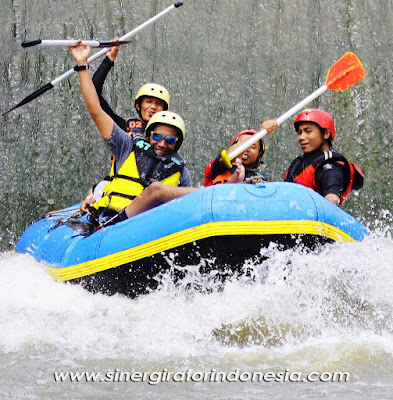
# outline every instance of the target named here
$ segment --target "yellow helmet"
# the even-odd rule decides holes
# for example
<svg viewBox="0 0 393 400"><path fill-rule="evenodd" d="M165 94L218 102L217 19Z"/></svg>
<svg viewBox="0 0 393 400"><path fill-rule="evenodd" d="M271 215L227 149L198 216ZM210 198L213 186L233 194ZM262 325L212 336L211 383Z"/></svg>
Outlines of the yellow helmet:
<svg viewBox="0 0 393 400"><path fill-rule="evenodd" d="M149 121L146 127L146 136L149 137L151 131L156 124L163 124L175 127L180 131L182 136L178 142L177 151L185 138L186 129L184 120L177 114L173 112L169 111L161 111L154 114Z"/></svg>
<svg viewBox="0 0 393 400"><path fill-rule="evenodd" d="M135 107L140 97L145 96L154 97L160 99L166 103L166 107L163 107L167 110L169 108L170 100L170 96L168 90L164 87L160 85L152 83L148 83L148 84L143 85L138 91L135 98L134 105Z"/></svg>

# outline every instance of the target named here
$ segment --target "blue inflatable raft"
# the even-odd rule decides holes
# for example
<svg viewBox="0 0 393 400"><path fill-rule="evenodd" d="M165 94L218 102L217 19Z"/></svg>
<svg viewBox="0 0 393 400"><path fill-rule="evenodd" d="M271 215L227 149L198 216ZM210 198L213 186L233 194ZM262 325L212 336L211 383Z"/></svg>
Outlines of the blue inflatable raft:
<svg viewBox="0 0 393 400"><path fill-rule="evenodd" d="M26 229L16 246L16 253L27 253L46 265L49 272L56 280L80 283L90 291L110 294L119 293L132 297L154 290L159 284L156 276L175 265L181 267L199 264L202 258L214 260L214 265L208 268L231 273L240 271L246 259L257 260L261 258L261 249L276 242L282 250L300 245L310 248L335 241L348 242L360 241L369 233L358 221L341 209L335 206L314 191L295 183L270 182L255 184L226 184L207 187L146 212L126 221L92 232L86 219L70 218L77 206L49 214Z"/></svg>

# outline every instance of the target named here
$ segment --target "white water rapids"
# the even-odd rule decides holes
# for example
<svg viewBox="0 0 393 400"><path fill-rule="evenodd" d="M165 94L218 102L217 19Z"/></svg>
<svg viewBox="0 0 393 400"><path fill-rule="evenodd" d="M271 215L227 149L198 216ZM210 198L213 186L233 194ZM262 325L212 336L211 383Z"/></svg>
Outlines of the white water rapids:
<svg viewBox="0 0 393 400"><path fill-rule="evenodd" d="M323 84L330 66L348 51L356 52L366 69L366 78L344 92L329 91L309 105L332 112L336 125L336 149L360 166L365 175L365 187L356 195L351 195L343 208L354 217L382 230L361 243L328 245L320 255L294 252L272 252L268 263L252 266L258 278L269 267L269 275L254 282L244 280L227 282L223 291L214 290L209 279L202 279L195 271L184 285L175 286L166 278L161 290L134 300L88 293L80 287L53 281L43 265L26 256L13 256L11 252L26 227L47 212L81 201L92 184L108 174L110 156L85 108L76 76L2 118L0 129L0 383L0 399L84 399L188 399L192 400L217 399L392 399L393 387L393 243L390 232L393 226L391 153L393 102L392 60L393 14L390 0L293 0L184 0L183 6L133 38L133 43L122 47L104 86L104 95L116 113L126 119L137 116L132 103L139 86L150 81L164 85L171 93L171 109L185 118L188 134L181 151L193 176L194 186L202 185L205 165L227 147L235 134L245 128L259 129L261 121L279 116ZM81 0L4 0L0 2L0 108L1 114L75 65L66 49L22 49L21 42L36 38L112 39L136 28L171 4L170 0ZM267 149L261 171L270 181L281 181L289 164L300 152L291 120L266 139ZM164 372L234 373L235 382L204 382L196 379L186 382L114 382L99 382L106 373L137 372ZM331 382L241 382L241 373L307 373L349 372L347 383ZM54 372L78 372L99 373L97 382L55 382ZM99 67L99 60L90 64L92 73ZM212 290L185 290L202 286Z"/></svg>
<svg viewBox="0 0 393 400"><path fill-rule="evenodd" d="M161 290L133 300L118 296L109 297L99 294L91 294L79 286L55 282L43 266L28 256L3 253L0 259L0 349L2 398L57 399L121 399L132 394L132 398L202 399L207 398L246 398L250 399L313 398L387 398L392 391L393 355L393 242L389 235L376 234L360 243L327 245L320 254L301 254L291 251L272 251L270 259L262 266L248 266L265 278L252 282L240 279L225 283L224 290L217 291L213 286L210 292L190 289L190 283L207 288L210 284L194 270L183 285L175 286L168 277L164 278ZM154 384L146 382L55 382L54 372L74 372L119 373L128 372L187 372L208 373L212 371L243 374L243 381L207 382L199 381L179 382L171 380ZM326 373L345 372L349 374L348 382L247 382L247 373L257 372L268 373Z"/></svg>

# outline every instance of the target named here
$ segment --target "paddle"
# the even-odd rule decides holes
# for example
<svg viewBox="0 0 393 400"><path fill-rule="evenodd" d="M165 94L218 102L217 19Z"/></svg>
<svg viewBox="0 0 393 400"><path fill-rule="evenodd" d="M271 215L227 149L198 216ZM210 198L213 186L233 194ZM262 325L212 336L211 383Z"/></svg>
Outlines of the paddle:
<svg viewBox="0 0 393 400"><path fill-rule="evenodd" d="M318 89L278 118L276 119L279 126L291 116L300 110L313 100L329 89L332 90L343 91L350 87L365 77L365 70L358 57L352 52L348 52L330 67L325 83ZM263 129L254 135L248 140L228 154L224 149L221 154L227 168L232 168L231 160L240 154L260 139L268 134L267 130Z"/></svg>
<svg viewBox="0 0 393 400"><path fill-rule="evenodd" d="M3 116L38 97L49 90L59 85L63 81L73 75L76 71L73 68L63 74L44 86L40 88L28 96L16 105L7 111L2 114ZM183 1L176 1L175 3L150 19L142 24L138 27L129 32L120 38L119 41L124 41L128 40L132 37L164 16L175 9L183 5ZM103 55L111 49L108 48L104 48L87 59L89 63Z"/></svg>
<svg viewBox="0 0 393 400"><path fill-rule="evenodd" d="M77 46L79 40L56 40L38 39L33 40L25 41L20 45L25 48L36 46L41 47L48 47L61 46L72 47ZM111 47L131 43L131 41L116 41L118 42L110 41L88 40L82 40L82 44L88 45L88 46L96 48Z"/></svg>

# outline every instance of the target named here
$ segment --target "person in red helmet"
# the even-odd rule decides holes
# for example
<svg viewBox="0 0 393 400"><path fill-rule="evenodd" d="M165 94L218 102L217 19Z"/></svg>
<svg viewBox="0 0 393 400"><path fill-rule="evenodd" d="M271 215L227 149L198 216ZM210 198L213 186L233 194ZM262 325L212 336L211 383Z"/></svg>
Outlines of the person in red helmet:
<svg viewBox="0 0 393 400"><path fill-rule="evenodd" d="M291 164L286 173L285 178L285 182L295 182L311 188L336 205L343 203L352 189L360 189L363 185L363 174L358 166L354 163L350 162L340 153L334 150L332 144L335 138L335 126L334 121L331 115L325 111L318 109L308 109L301 112L296 118L294 122L294 126L298 136L298 141L302 149L303 154L296 158Z"/></svg>
<svg viewBox="0 0 393 400"><path fill-rule="evenodd" d="M225 165L224 160L220 156L210 162L205 169L205 175L204 186L210 186L216 184L227 183L235 183L245 181L266 181L263 175L256 171L262 162L263 155L266 149L265 142L262 138L236 157L236 159L232 160L233 167L229 170ZM257 131L250 129L245 129L236 134L232 140L229 149L226 151L229 153L237 147L249 139L253 135L257 133ZM270 134L278 127L275 120L267 120L262 123L261 130L265 128Z"/></svg>

